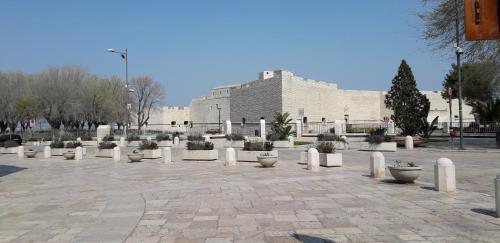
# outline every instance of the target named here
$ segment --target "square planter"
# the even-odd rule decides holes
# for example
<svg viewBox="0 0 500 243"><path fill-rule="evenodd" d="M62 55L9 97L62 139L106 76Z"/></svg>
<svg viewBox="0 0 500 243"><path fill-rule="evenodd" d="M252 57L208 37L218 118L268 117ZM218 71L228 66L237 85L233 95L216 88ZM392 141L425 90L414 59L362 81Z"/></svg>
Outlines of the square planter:
<svg viewBox="0 0 500 243"><path fill-rule="evenodd" d="M6 148L4 147L0 147L0 154L17 154L18 150L18 148L16 147L10 147Z"/></svg>
<svg viewBox="0 0 500 243"><path fill-rule="evenodd" d="M301 152L300 155L300 164L307 164L308 162L308 152Z"/></svg>
<svg viewBox="0 0 500 243"><path fill-rule="evenodd" d="M144 155L143 159L152 159L161 158L162 156L162 150L160 149L157 149L153 150L142 150L142 152Z"/></svg>
<svg viewBox="0 0 500 243"><path fill-rule="evenodd" d="M273 141L273 144L275 148L293 148L293 145L288 141Z"/></svg>
<svg viewBox="0 0 500 243"><path fill-rule="evenodd" d="M319 153L319 161L321 166L331 167L332 166L342 166L342 154L340 153Z"/></svg>
<svg viewBox="0 0 500 243"><path fill-rule="evenodd" d="M158 146L161 147L172 147L173 145L173 141L168 140L165 140L157 142Z"/></svg>
<svg viewBox="0 0 500 243"><path fill-rule="evenodd" d="M254 162L258 162L257 156L258 156L265 153L269 153L272 155L278 156L278 152L277 150L269 151L248 151L238 150L237 153L237 160L239 161Z"/></svg>
<svg viewBox="0 0 500 243"><path fill-rule="evenodd" d="M63 149L63 153L69 151L76 151L76 148L73 149L65 148ZM86 148L84 147L82 147L82 153L85 157L86 153Z"/></svg>
<svg viewBox="0 0 500 243"><path fill-rule="evenodd" d="M112 158L113 156L113 149L97 149L95 153L95 156L98 157Z"/></svg>
<svg viewBox="0 0 500 243"><path fill-rule="evenodd" d="M218 158L218 150L214 149L215 150L183 150L182 153L182 159L185 160L201 160L206 161L217 160Z"/></svg>
<svg viewBox="0 0 500 243"><path fill-rule="evenodd" d="M383 142L379 144L370 144L367 142L363 142L363 143L360 150L365 151L372 151L391 152L396 152L397 150L397 143L395 142Z"/></svg>
<svg viewBox="0 0 500 243"><path fill-rule="evenodd" d="M65 153L64 148L51 148L51 155L54 156L63 156L64 151Z"/></svg>

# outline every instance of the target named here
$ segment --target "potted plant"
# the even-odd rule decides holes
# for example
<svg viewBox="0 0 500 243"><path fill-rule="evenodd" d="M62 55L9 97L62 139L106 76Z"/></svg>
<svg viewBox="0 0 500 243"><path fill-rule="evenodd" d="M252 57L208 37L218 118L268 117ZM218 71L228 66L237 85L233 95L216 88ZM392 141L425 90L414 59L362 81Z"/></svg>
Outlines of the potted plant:
<svg viewBox="0 0 500 243"><path fill-rule="evenodd" d="M95 155L97 157L101 157L112 158L113 156L113 149L117 146L115 143L107 141L99 143L98 148Z"/></svg>
<svg viewBox="0 0 500 243"><path fill-rule="evenodd" d="M16 154L17 152L17 147L20 145L15 141L6 141L2 143L0 149L0 154Z"/></svg>
<svg viewBox="0 0 500 243"><path fill-rule="evenodd" d="M29 150L24 151L24 155L28 158L35 158L37 153L37 151L32 149L27 149Z"/></svg>
<svg viewBox="0 0 500 243"><path fill-rule="evenodd" d="M218 159L218 150L214 149L214 147L213 143L198 140L196 141L188 141L187 144L187 149L183 150L182 155L182 159L185 160L201 160L205 161L216 160Z"/></svg>
<svg viewBox="0 0 500 243"><path fill-rule="evenodd" d="M371 151L377 151L396 152L397 150L397 145L395 142L391 142L391 137L387 135L385 135L386 129L384 128L380 128L369 132L371 133L367 136L365 140L368 143L360 150Z"/></svg>
<svg viewBox="0 0 500 243"><path fill-rule="evenodd" d="M274 119L271 123L271 133L266 136L266 139L273 142L274 147L279 148L291 148L295 145L287 138L293 134L292 130L292 126L288 124L290 124L292 120L288 112L282 113L277 112L273 114Z"/></svg>
<svg viewBox="0 0 500 243"><path fill-rule="evenodd" d="M161 151L158 146L156 142L145 140L143 140L140 145L139 148L139 150L141 150L144 156L142 157L146 159L150 159L161 158L162 156Z"/></svg>
<svg viewBox="0 0 500 243"><path fill-rule="evenodd" d="M140 136L136 135L129 135L127 138L129 148L130 147L138 147L140 142L141 141Z"/></svg>
<svg viewBox="0 0 500 243"><path fill-rule="evenodd" d="M229 134L231 135L226 135L225 137L227 141L225 148L226 147L239 148L243 148L244 146L244 141L245 139L243 135L241 134Z"/></svg>
<svg viewBox="0 0 500 243"><path fill-rule="evenodd" d="M142 153L136 150L131 151L133 152L127 154L128 158L129 158L130 162L140 162L144 157L144 153Z"/></svg>
<svg viewBox="0 0 500 243"><path fill-rule="evenodd" d="M257 156L258 162L264 167L273 167L274 165L278 160L278 156L269 152L265 152Z"/></svg>
<svg viewBox="0 0 500 243"><path fill-rule="evenodd" d="M173 146L172 138L171 138L169 134L163 133L159 133L161 134L157 134L156 139L157 145L160 147L169 147Z"/></svg>
<svg viewBox="0 0 500 243"><path fill-rule="evenodd" d="M389 169L391 174L396 180L397 181L407 183L412 183L420 176L422 169L422 167L418 166L413 162L407 162L407 166L404 166L402 162L398 160L396 160L393 166L388 166Z"/></svg>
<svg viewBox="0 0 500 243"><path fill-rule="evenodd" d="M323 133L324 134L319 134L317 137L317 141L318 143L323 142L332 142L335 147L335 149L343 150L348 148L347 147L348 142L343 138L337 135L333 134Z"/></svg>
<svg viewBox="0 0 500 243"><path fill-rule="evenodd" d="M342 154L340 153L336 153L336 149L334 144L331 142L322 142L316 145L316 147L319 153L319 161L320 165L328 167L333 166L342 166Z"/></svg>
<svg viewBox="0 0 500 243"><path fill-rule="evenodd" d="M66 150L68 151L64 151L63 154L64 158L67 160L73 160L75 157L75 151L73 150Z"/></svg>
<svg viewBox="0 0 500 243"><path fill-rule="evenodd" d="M250 142L245 142L244 145L243 149L239 151L237 151L237 160L240 161L254 162L258 162L258 156L266 152L273 155L277 157L278 155L278 151L272 149L274 148L273 143L269 142L254 142L248 141Z"/></svg>
<svg viewBox="0 0 500 243"><path fill-rule="evenodd" d="M63 156L64 150L65 145L63 141L59 140L55 140L50 143L51 153L52 156Z"/></svg>

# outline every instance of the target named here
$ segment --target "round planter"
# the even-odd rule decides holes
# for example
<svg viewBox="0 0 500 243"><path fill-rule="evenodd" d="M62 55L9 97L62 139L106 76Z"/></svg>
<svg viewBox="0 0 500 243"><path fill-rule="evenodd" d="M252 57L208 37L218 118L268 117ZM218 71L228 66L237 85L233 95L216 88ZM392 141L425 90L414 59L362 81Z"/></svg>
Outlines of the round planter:
<svg viewBox="0 0 500 243"><path fill-rule="evenodd" d="M413 167L400 167L388 166L389 169L391 174L397 181L402 182L408 183L412 183L420 176L422 169L423 168L419 166Z"/></svg>
<svg viewBox="0 0 500 243"><path fill-rule="evenodd" d="M130 153L129 152L128 157L130 161L131 162L139 162L143 159L144 155L143 153Z"/></svg>
<svg viewBox="0 0 500 243"><path fill-rule="evenodd" d="M264 167L273 167L273 165L277 162L278 158L277 156L257 156L258 162Z"/></svg>
<svg viewBox="0 0 500 243"><path fill-rule="evenodd" d="M63 155L66 160L73 160L75 157L75 152L73 151L66 151L68 152L64 152Z"/></svg>
<svg viewBox="0 0 500 243"><path fill-rule="evenodd" d="M28 158L34 158L36 156L37 152L38 151L31 150L27 150L29 151L24 151L24 155Z"/></svg>

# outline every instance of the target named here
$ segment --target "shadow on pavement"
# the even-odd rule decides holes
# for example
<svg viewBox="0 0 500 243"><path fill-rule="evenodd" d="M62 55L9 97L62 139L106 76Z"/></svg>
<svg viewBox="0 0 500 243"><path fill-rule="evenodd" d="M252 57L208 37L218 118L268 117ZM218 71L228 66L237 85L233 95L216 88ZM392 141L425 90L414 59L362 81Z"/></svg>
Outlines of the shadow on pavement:
<svg viewBox="0 0 500 243"><path fill-rule="evenodd" d="M477 213L489 216L496 217L496 212L495 210L485 209L478 208L475 208L471 209L471 211Z"/></svg>
<svg viewBox="0 0 500 243"><path fill-rule="evenodd" d="M0 177L1 177L23 170L28 168L14 166L8 165L0 165Z"/></svg>
<svg viewBox="0 0 500 243"><path fill-rule="evenodd" d="M295 238L301 242L310 243L335 243L335 241L330 240L308 235L298 234L294 233L293 236Z"/></svg>

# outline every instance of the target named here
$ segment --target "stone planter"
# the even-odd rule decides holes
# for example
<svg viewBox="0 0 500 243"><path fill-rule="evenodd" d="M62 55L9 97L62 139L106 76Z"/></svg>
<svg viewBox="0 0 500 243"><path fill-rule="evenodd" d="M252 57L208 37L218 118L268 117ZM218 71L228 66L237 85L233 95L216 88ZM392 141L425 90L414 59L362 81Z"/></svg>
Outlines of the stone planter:
<svg viewBox="0 0 500 243"><path fill-rule="evenodd" d="M129 141L127 146L130 147L139 147L141 141ZM120 143L115 143L118 144Z"/></svg>
<svg viewBox="0 0 500 243"><path fill-rule="evenodd" d="M183 150L182 153L182 159L185 160L197 160L206 161L217 160L218 158L218 150L214 149L215 150Z"/></svg>
<svg viewBox="0 0 500 243"><path fill-rule="evenodd" d="M24 151L24 155L28 158L35 158L37 153L37 151L33 150L26 150L28 151Z"/></svg>
<svg viewBox="0 0 500 243"><path fill-rule="evenodd" d="M293 148L293 146L288 140L285 140L281 141L273 141L274 148Z"/></svg>
<svg viewBox="0 0 500 243"><path fill-rule="evenodd" d="M161 158L162 156L162 154L161 149L156 149L154 150L144 150L140 151L143 153L143 158L148 159L152 159Z"/></svg>
<svg viewBox="0 0 500 243"><path fill-rule="evenodd" d="M16 147L10 147L6 148L4 147L0 147L0 154L17 154L18 148Z"/></svg>
<svg viewBox="0 0 500 243"><path fill-rule="evenodd" d="M144 157L145 154L143 153L128 153L127 155L131 163L132 162L141 162L141 161Z"/></svg>
<svg viewBox="0 0 500 243"><path fill-rule="evenodd" d="M389 169L391 174L397 181L402 182L408 183L412 183L420 176L422 169L423 168L419 166L413 167L400 167L388 166Z"/></svg>
<svg viewBox="0 0 500 243"><path fill-rule="evenodd" d="M370 144L367 142L363 142L363 143L360 150L365 151L372 151L391 152L396 152L397 150L397 146L396 142L383 142L379 144Z"/></svg>
<svg viewBox="0 0 500 243"><path fill-rule="evenodd" d="M270 155L259 155L258 157L257 155L258 162L264 167L273 167L274 165L278 160L278 156Z"/></svg>
<svg viewBox="0 0 500 243"><path fill-rule="evenodd" d="M258 162L258 158L257 157L265 153L269 153L274 156L278 157L278 152L277 150L269 151L248 151L241 150L237 151L237 159L238 161L253 162Z"/></svg>
<svg viewBox="0 0 500 243"><path fill-rule="evenodd" d="M157 144L159 147L171 147L173 146L173 142L169 140L162 140L164 141L158 141Z"/></svg>
<svg viewBox="0 0 500 243"><path fill-rule="evenodd" d="M113 149L97 149L95 153L95 156L98 157L112 158L113 156Z"/></svg>
<svg viewBox="0 0 500 243"><path fill-rule="evenodd" d="M51 155L54 156L63 156L63 154L65 151L65 149L63 148L51 148Z"/></svg>
<svg viewBox="0 0 500 243"><path fill-rule="evenodd" d="M75 156L75 152L74 150L71 150L63 152L63 155L66 160L74 160Z"/></svg>
<svg viewBox="0 0 500 243"><path fill-rule="evenodd" d="M319 162L321 166L331 167L334 166L342 166L342 154L340 153L319 153Z"/></svg>

